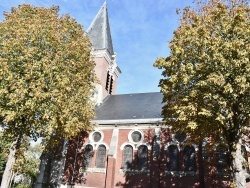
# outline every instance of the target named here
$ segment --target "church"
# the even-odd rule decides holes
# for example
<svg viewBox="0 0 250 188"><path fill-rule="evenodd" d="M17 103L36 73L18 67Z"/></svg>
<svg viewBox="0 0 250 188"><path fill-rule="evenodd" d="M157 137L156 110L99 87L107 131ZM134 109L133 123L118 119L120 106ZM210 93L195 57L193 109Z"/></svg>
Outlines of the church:
<svg viewBox="0 0 250 188"><path fill-rule="evenodd" d="M69 141L64 141L60 149L60 155L52 158L47 155L42 155L41 159L40 172L37 179L36 188L54 187L95 188L133 187L148 188L183 187L187 188L204 187L228 187L228 181L229 175L227 171L227 160L228 154L218 146L213 154L206 152L203 148L205 142L201 145L188 142L188 137L183 134L173 134L171 131L172 127L165 124L162 117L161 112L163 106L162 101L163 95L159 92L146 93L116 94L117 85L121 71L116 60L116 54L113 47L108 15L107 7L105 2L93 20L87 31L88 35L93 46L92 53L96 64L95 71L100 82L97 83L92 97L96 102L96 117L91 121L95 125L92 132L83 132L79 133L78 137Z"/></svg>

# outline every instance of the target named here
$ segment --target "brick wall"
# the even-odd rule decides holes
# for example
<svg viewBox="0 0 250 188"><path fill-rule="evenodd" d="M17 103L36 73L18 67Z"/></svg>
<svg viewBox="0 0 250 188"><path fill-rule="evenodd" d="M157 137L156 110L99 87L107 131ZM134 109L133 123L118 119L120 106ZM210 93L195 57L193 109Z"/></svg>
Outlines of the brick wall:
<svg viewBox="0 0 250 188"><path fill-rule="evenodd" d="M100 130L103 135L103 139L99 142L93 144L94 148L94 152L91 164L88 171L83 172L79 172L82 164L84 150L81 149L84 144L90 143L90 140L86 134L79 135L80 137L77 150L76 150L78 139L72 140L69 144L67 156L67 161L65 166L64 179L64 183L70 184L71 180L73 167L75 170L74 175L74 183L80 187L105 187L109 188L116 187L147 187L151 188L166 187L200 187L201 178L204 178L205 183L205 187L209 188L212 187L228 187L227 183L229 179L226 177L218 175L216 168L216 163L217 163L215 154L213 153L199 161L200 157L198 147L196 147L195 155L196 167L196 171L191 173L186 173L184 170L184 162L183 164L184 157L183 152L184 144L181 148L179 154L179 172L172 173L168 173L168 165L167 167L168 155L166 145L171 142L171 131L167 128L161 128L161 138L160 153L159 157L154 157L153 155L155 128L146 128L131 127L131 129L127 128L119 128L119 137L117 145L116 156L112 157L108 156L108 150L106 153L106 168L99 170L101 169L96 168L96 158L98 145L102 144L106 144L108 149L112 138L113 129L109 128ZM131 143L128 135L131 134L131 130L139 130L144 134L143 144L148 144L148 168L144 171L137 171L138 164L137 155L138 153L137 146L142 143ZM130 143L134 146L132 169L127 171L122 170L123 152L123 146ZM76 151L77 151L76 163L74 168L74 162ZM198 172L202 173L204 170L204 175L199 174Z"/></svg>

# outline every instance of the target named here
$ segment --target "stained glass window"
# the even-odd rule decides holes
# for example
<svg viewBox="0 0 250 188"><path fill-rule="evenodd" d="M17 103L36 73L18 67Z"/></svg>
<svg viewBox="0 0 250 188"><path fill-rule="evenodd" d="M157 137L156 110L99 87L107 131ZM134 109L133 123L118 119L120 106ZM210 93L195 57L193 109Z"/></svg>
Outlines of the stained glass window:
<svg viewBox="0 0 250 188"><path fill-rule="evenodd" d="M83 163L83 168L85 169L89 167L90 167L93 155L93 146L88 144L88 146L87 144L84 150Z"/></svg>
<svg viewBox="0 0 250 188"><path fill-rule="evenodd" d="M194 147L190 146L186 146L184 149L183 153L184 167L184 171L195 171L196 167L195 155L195 151Z"/></svg>
<svg viewBox="0 0 250 188"><path fill-rule="evenodd" d="M140 147L139 145L138 152L138 169L141 170L147 169L148 155L148 151L147 146L143 145L141 145Z"/></svg>
<svg viewBox="0 0 250 188"><path fill-rule="evenodd" d="M133 150L132 146L128 145L124 147L123 154L123 168L126 169L131 169L133 157Z"/></svg>
<svg viewBox="0 0 250 188"><path fill-rule="evenodd" d="M106 147L104 145L100 145L98 148L97 152L96 165L97 168L105 168L106 154Z"/></svg>
<svg viewBox="0 0 250 188"><path fill-rule="evenodd" d="M168 171L178 171L179 169L179 154L178 147L175 145L170 145L168 148L168 164L167 162Z"/></svg>

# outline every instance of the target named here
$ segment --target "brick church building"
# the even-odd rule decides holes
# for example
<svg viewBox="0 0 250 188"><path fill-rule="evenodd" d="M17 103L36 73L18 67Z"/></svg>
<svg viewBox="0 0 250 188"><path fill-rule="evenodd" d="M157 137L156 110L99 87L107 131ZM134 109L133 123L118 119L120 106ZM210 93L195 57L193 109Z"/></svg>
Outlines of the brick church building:
<svg viewBox="0 0 250 188"><path fill-rule="evenodd" d="M36 188L53 187L69 187L80 188L85 187L92 188L96 187L101 188L126 187L131 188L135 187L148 188L182 187L186 188L204 187L208 188L213 187L228 187L228 181L229 175L227 171L228 165L227 166L228 155L223 148L223 143L217 145L213 152L207 152L204 148L207 142L200 144L190 143L184 134L172 134L171 127L165 124L162 118L161 111L163 106L162 101L163 96L160 92L146 93L122 94L116 94L116 88L121 71L116 61L116 55L113 48L107 9L105 2L89 27L87 32L93 45L92 53L96 63L95 72L100 81L96 86L93 95L93 100L97 102L96 113L96 118L91 121L95 126L93 131L88 133L85 132L79 133L78 137L69 141L64 141L61 148L61 154L53 158L47 155L42 155L41 160L40 171L37 182Z"/></svg>

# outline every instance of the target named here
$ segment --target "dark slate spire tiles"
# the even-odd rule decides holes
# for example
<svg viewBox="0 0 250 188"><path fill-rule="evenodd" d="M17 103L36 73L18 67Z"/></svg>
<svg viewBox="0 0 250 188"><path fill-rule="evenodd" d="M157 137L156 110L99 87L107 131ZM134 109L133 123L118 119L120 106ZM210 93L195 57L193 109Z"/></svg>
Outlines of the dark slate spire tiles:
<svg viewBox="0 0 250 188"><path fill-rule="evenodd" d="M98 50L103 49L107 49L110 54L110 55L114 55L113 47L112 42L111 33L109 24L108 13L106 3L105 1L104 3L92 22L87 31L89 37L91 42L92 42L93 47Z"/></svg>

